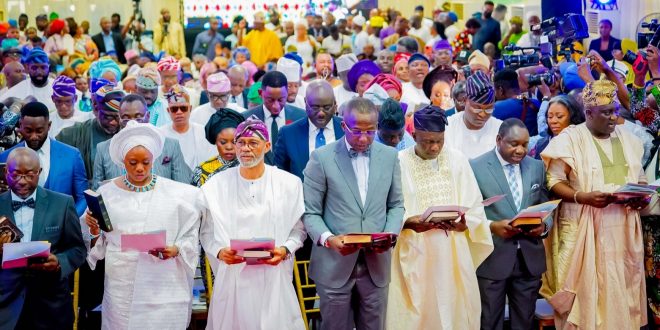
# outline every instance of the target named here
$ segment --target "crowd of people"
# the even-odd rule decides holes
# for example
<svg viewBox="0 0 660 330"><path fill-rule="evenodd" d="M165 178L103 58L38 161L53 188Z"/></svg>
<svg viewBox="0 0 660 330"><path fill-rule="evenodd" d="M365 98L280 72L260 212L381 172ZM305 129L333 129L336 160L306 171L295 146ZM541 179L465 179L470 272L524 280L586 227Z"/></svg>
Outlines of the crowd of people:
<svg viewBox="0 0 660 330"><path fill-rule="evenodd" d="M192 58L187 57L184 29L165 8L149 34L144 20L133 17L123 26L118 14L100 20L101 33L88 36L89 22L39 14L32 28L26 15L0 25L3 88L0 92L0 162L5 164L6 193L0 194L0 212L25 235L16 238L0 228L0 256L6 243L50 241L49 257L30 261L26 268L0 269L0 329L71 329L74 319L71 294L73 273L80 270L78 329L186 329L190 323L195 272L199 265L213 280L205 284L208 307L207 329L306 329L292 280L294 260L310 260L309 273L318 295L322 329L502 329L505 321L514 329L532 329L537 299L544 298L552 308L557 329L634 329L660 323L660 233L658 196L621 199L612 193L626 184L650 184L659 179L660 73L658 45L646 46L643 61L633 69L624 61L620 40L610 36L611 21L600 21L600 34L583 53L557 57L551 69L536 62L529 66L496 68L495 60L512 53L506 46L537 47L542 38L539 15L507 17L507 6L485 1L482 12L460 20L447 4L429 14L419 5L410 19L393 9L374 9L336 19L332 13L308 14L297 21L283 21L275 8L255 14L250 27L241 15L226 24L215 18L192 41ZM524 209L551 200L561 200L557 211L532 228L515 227L511 220ZM126 235L150 234L165 231L165 244L146 253L123 248ZM268 256L254 261L235 248L236 239L267 238L275 242ZM106 232L87 206L85 190L100 193L114 230ZM456 221L437 221L421 217L432 206L463 206ZM352 233L391 234L367 246L349 243Z"/></svg>

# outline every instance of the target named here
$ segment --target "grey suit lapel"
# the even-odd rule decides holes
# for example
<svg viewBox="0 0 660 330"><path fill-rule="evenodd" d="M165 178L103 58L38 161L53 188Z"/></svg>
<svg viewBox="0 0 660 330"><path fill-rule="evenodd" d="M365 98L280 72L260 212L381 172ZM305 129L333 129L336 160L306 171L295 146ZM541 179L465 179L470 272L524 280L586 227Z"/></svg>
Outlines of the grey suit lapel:
<svg viewBox="0 0 660 330"><path fill-rule="evenodd" d="M362 211L364 209L358 187L357 182L356 176L346 146L346 141L342 138L336 143L335 148L335 160L341 173L342 173L346 181L348 186Z"/></svg>
<svg viewBox="0 0 660 330"><path fill-rule="evenodd" d="M491 155L488 160L488 167L490 171L492 176L499 186L501 191L506 194L506 199L509 203L514 213L517 213L517 208L514 200L507 180L502 166L498 159L496 153L495 155L496 150L492 150L489 155Z"/></svg>
<svg viewBox="0 0 660 330"><path fill-rule="evenodd" d="M378 188L381 180L379 180L380 168L383 165L381 161L382 157L381 149L377 146L375 141L371 147L369 165L369 174L367 188L367 195L365 199L365 206L370 204L371 199L373 199L376 194L382 193Z"/></svg>
<svg viewBox="0 0 660 330"><path fill-rule="evenodd" d="M523 184L522 191L523 193L521 205L521 210L529 206L529 198L531 186L532 177L531 176L531 172L532 168L530 167L530 163L525 156L520 164L521 173L522 179L522 186Z"/></svg>
<svg viewBox="0 0 660 330"><path fill-rule="evenodd" d="M44 231L45 221L45 217L48 209L49 203L48 196L44 189L38 186L36 196L36 202L33 219L33 228L32 233L31 240L38 240L40 234Z"/></svg>

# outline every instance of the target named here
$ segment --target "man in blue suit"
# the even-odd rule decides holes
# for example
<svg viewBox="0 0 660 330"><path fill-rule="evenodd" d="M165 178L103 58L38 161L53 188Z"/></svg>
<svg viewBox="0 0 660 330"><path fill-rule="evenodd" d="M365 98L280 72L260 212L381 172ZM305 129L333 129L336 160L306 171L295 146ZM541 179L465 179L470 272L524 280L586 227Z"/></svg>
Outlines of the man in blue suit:
<svg viewBox="0 0 660 330"><path fill-rule="evenodd" d="M340 330L361 329L383 329L391 267L391 249L360 249L343 243L347 233L367 233L388 232L399 234L402 226L404 209L400 168L397 151L393 148L373 142L377 130L378 112L375 105L369 100L358 97L346 103L342 125L345 137L312 152L309 162L304 171L305 227L313 242L312 254L309 275L316 283L319 296L322 319L321 330Z"/></svg>
<svg viewBox="0 0 660 330"><path fill-rule="evenodd" d="M6 162L8 154L15 148L26 146L37 152L40 160L42 171L39 177L39 185L50 190L74 197L77 214L82 215L87 207L83 192L89 188L82 156L77 149L48 137L50 127L49 112L46 106L39 102L32 102L25 105L21 111L21 116L19 122L19 132L24 140L12 148L0 154L0 162Z"/></svg>
<svg viewBox="0 0 660 330"><path fill-rule="evenodd" d="M341 125L341 118L336 116L337 106L332 87L327 81L319 79L310 83L307 88L305 97L307 117L299 120L290 125L284 127L280 130L278 140L275 146L275 163L279 168L295 175L304 180L303 171L309 159L309 155L316 149L340 139L344 134Z"/></svg>
<svg viewBox="0 0 660 330"><path fill-rule="evenodd" d="M80 223L71 197L38 186L41 170L37 153L30 148L20 147L13 150L9 155L5 175L11 191L0 194L0 213L8 218L23 234L22 239L14 239L13 242L47 241L51 244L49 256L42 260L32 259L26 268L0 269L0 329L40 329L67 330L73 327L74 314L73 312L70 279L74 272L85 262L86 250L81 231ZM0 233L0 257L10 241L9 237Z"/></svg>

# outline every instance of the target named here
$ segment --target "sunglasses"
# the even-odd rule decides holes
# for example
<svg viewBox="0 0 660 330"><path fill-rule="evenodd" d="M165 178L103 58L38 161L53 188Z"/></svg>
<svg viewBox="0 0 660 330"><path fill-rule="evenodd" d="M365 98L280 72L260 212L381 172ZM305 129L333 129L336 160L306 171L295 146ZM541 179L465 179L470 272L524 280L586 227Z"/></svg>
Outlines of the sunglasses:
<svg viewBox="0 0 660 330"><path fill-rule="evenodd" d="M169 109L171 113L175 113L180 112L185 113L189 111L189 107L185 106L170 106Z"/></svg>

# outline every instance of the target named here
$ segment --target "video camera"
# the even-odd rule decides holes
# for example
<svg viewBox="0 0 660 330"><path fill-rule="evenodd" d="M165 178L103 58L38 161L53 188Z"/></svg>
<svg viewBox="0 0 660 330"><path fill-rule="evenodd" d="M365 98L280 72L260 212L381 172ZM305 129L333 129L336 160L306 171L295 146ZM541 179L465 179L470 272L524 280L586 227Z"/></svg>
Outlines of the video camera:
<svg viewBox="0 0 660 330"><path fill-rule="evenodd" d="M135 39L135 41L139 43L141 40L141 35L143 31L140 31L140 29L134 28L143 21L143 16L142 12L140 8L140 1L142 0L132 0L133 2L133 18L134 16L132 33ZM143 28L144 30L144 25Z"/></svg>
<svg viewBox="0 0 660 330"><path fill-rule="evenodd" d="M584 16L579 14L569 13L563 16L555 17L542 21L539 28L543 31L543 35L548 36L550 43L555 44L559 43L564 48L575 40L578 39L584 39L589 37L588 27Z"/></svg>
<svg viewBox="0 0 660 330"><path fill-rule="evenodd" d="M657 19L654 19L649 22L644 22L641 24L641 28L645 28L653 32L645 33L638 33L638 48L644 48L650 45L657 47L660 47L660 24ZM643 50L639 50L637 54L629 50L623 55L623 61L624 61L630 64L635 72L642 72L647 64L647 53Z"/></svg>

